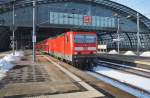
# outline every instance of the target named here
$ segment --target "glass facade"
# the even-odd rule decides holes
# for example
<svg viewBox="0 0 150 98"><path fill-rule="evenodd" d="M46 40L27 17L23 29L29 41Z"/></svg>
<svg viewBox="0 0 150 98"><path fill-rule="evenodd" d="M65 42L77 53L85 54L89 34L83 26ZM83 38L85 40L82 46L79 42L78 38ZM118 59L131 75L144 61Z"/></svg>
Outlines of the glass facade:
<svg viewBox="0 0 150 98"><path fill-rule="evenodd" d="M91 16L79 14L64 13L56 12L50 12L50 24L62 24L67 25L82 26L90 26L94 27L107 28L113 28L117 27L115 25L115 18L107 17L95 16ZM91 20L89 20L89 23L85 22L85 19L84 19L86 16L91 17Z"/></svg>
<svg viewBox="0 0 150 98"><path fill-rule="evenodd" d="M113 15L119 11L119 10L114 11L113 9L102 6L98 4L91 3L85 2L77 2L74 0L74 2L60 2L50 3L38 4L37 7L37 25L40 29L40 25L42 27L57 27L57 26L62 28L69 29L72 27L76 29L93 30L97 31L98 36L99 34L98 40L102 42L104 42L108 44L108 48L115 48L117 47L117 43L112 40L117 38L116 30L117 28L117 23L116 19ZM125 49L136 49L137 45L137 38L136 34L137 30L136 21L131 20L126 18L127 15L121 14L120 15L120 38L122 39L120 42L120 48ZM19 27L28 27L32 28L32 6L28 6L26 7L20 8L16 8L15 11L15 25ZM140 22L140 48L145 49L150 49L150 36L149 32L150 32L148 28ZM12 11L8 11L4 13L3 12L0 16L0 20L4 21L4 26L11 26L12 24ZM123 7L119 8L119 6L115 4L117 6L112 6L129 12L130 10ZM104 2L102 1L109 2L106 0L95 0L95 2ZM51 33L50 37L56 35L56 33ZM85 19L88 15L90 19ZM108 4L109 7L112 4ZM50 1L54 1L52 0L47 0ZM90 10L90 16L89 13L88 13ZM142 18L139 20L143 20ZM79 1L81 0L76 0Z"/></svg>
<svg viewBox="0 0 150 98"><path fill-rule="evenodd" d="M119 34L120 36L121 41L120 42L120 48L123 49L131 49L136 50L137 46L137 34L132 32L123 32ZM98 32L103 34L99 36L101 36L101 40L98 41L101 43L106 43L108 46L108 48L115 48L113 49L117 48L117 42L113 41L113 39L117 39L118 35L117 37L117 33L113 32L115 33ZM146 49L144 50L150 49L150 34L146 33L142 34L144 33L140 34L140 49Z"/></svg>

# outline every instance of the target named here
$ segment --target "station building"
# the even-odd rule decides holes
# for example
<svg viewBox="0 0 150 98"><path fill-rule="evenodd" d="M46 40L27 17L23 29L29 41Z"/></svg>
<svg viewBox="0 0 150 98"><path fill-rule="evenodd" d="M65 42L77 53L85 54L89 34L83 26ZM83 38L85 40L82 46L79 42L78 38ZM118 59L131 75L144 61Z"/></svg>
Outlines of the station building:
<svg viewBox="0 0 150 98"><path fill-rule="evenodd" d="M39 41L47 38L53 36L72 30L73 31L93 31L97 32L98 40L99 43L103 43L107 44L108 49L117 49L117 41L115 41L118 37L118 32L120 38L119 42L120 46L120 49L125 50L136 50L137 46L137 18L138 12L134 10L123 5L117 3L110 0L36 0L36 29L37 41ZM13 27L15 30L15 39L17 43L18 48L24 47L28 47L32 46L32 41L33 7L33 0L15 0L15 2L11 0L4 0L4 2L0 4L0 50L5 50L10 48L12 32ZM139 13L140 37L140 50L150 50L150 19ZM15 25L13 25L13 5L14 7L14 13Z"/></svg>

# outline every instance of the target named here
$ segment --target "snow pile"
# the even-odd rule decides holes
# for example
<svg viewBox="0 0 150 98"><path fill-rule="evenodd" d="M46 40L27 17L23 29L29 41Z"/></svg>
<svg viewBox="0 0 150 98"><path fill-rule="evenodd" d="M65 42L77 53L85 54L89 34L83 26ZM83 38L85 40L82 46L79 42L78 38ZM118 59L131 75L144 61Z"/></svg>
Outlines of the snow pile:
<svg viewBox="0 0 150 98"><path fill-rule="evenodd" d="M150 57L150 51L145 51L147 52L143 52L140 56L145 57Z"/></svg>
<svg viewBox="0 0 150 98"><path fill-rule="evenodd" d="M112 78L122 82L126 83L130 85L132 85L136 87L140 88L149 92L150 92L150 86L149 82L150 84L150 79L148 78L147 78L140 76L132 74L122 72L118 70L113 69L101 66L97 66L99 67L96 67L92 70L96 71L96 72L101 74Z"/></svg>
<svg viewBox="0 0 150 98"><path fill-rule="evenodd" d="M16 51L14 56L12 52L11 54L5 56L3 59L3 60L7 60L5 61L11 62L20 61L23 56L24 56L24 52L22 51Z"/></svg>
<svg viewBox="0 0 150 98"><path fill-rule="evenodd" d="M15 54L15 56L19 57L23 57L24 56L24 52L22 51L16 51ZM11 55L13 55L12 53Z"/></svg>
<svg viewBox="0 0 150 98"><path fill-rule="evenodd" d="M16 51L14 56L13 53L7 55L2 59L0 59L0 80L5 76L7 71L8 71L14 67L14 65L10 63L13 62L20 61L23 56L24 58L24 52L22 51Z"/></svg>
<svg viewBox="0 0 150 98"><path fill-rule="evenodd" d="M128 51L124 53L124 55L128 55L135 56L136 54L132 51Z"/></svg>
<svg viewBox="0 0 150 98"><path fill-rule="evenodd" d="M6 62L11 62L20 61L21 58L16 56L10 55L8 55L4 57L3 60L8 61Z"/></svg>
<svg viewBox="0 0 150 98"><path fill-rule="evenodd" d="M8 70L9 71L12 67L13 69L14 65L3 59L1 59L0 62L0 80L4 78L2 77L5 77Z"/></svg>
<svg viewBox="0 0 150 98"><path fill-rule="evenodd" d="M5 72L6 72L15 66L10 63L2 59L0 61L0 69L4 71Z"/></svg>
<svg viewBox="0 0 150 98"><path fill-rule="evenodd" d="M108 54L117 54L119 53L115 50L111 50Z"/></svg>

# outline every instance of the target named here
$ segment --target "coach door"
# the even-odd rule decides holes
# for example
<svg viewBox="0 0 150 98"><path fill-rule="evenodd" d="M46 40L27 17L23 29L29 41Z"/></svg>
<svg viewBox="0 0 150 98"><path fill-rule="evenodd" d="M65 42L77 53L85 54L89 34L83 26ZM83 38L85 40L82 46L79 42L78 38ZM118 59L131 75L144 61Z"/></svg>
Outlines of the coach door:
<svg viewBox="0 0 150 98"><path fill-rule="evenodd" d="M66 33L65 38L65 43L64 47L65 45L65 50L64 55L65 53L65 59L69 60L69 54L68 56L69 46L69 37Z"/></svg>

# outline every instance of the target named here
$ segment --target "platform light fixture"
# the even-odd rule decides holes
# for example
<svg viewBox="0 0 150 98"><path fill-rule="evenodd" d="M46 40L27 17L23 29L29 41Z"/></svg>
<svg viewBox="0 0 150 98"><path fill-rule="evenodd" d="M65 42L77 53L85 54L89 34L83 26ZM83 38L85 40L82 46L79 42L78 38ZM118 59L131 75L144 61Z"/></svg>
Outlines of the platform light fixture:
<svg viewBox="0 0 150 98"><path fill-rule="evenodd" d="M114 13L113 16L117 17L117 49L119 55L120 53L120 16L116 13Z"/></svg>
<svg viewBox="0 0 150 98"><path fill-rule="evenodd" d="M33 50L33 55L32 59L33 57L33 62L36 62L36 53L35 49L36 37L36 3L44 0L34 0L32 1L33 7L33 25L32 36Z"/></svg>
<svg viewBox="0 0 150 98"><path fill-rule="evenodd" d="M12 27L13 35L12 39L13 43L13 55L15 55L15 1L17 0L13 0L13 10L12 14L13 22Z"/></svg>
<svg viewBox="0 0 150 98"><path fill-rule="evenodd" d="M140 17L138 11L136 15L137 23L137 56L141 55L140 54ZM131 18L133 16L129 15L125 18Z"/></svg>
<svg viewBox="0 0 150 98"><path fill-rule="evenodd" d="M36 62L36 55L35 50L36 36L36 32L35 34L36 30L36 26L35 19L36 21L35 16L36 18L35 14L36 16L35 10L36 12L36 0L33 0L33 29L32 36L33 50L33 62Z"/></svg>
<svg viewBox="0 0 150 98"><path fill-rule="evenodd" d="M140 22L139 13L137 13L137 54L139 57L140 53L139 54L140 50L139 51L140 47L140 26L139 22L140 24L139 20Z"/></svg>
<svg viewBox="0 0 150 98"><path fill-rule="evenodd" d="M118 44L117 46L118 46L117 50L118 48L118 54L120 54L120 18L118 16L117 21L117 25L118 23L117 28L117 34L118 42L117 40Z"/></svg>

